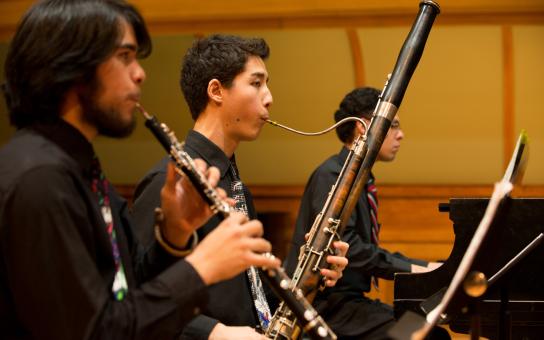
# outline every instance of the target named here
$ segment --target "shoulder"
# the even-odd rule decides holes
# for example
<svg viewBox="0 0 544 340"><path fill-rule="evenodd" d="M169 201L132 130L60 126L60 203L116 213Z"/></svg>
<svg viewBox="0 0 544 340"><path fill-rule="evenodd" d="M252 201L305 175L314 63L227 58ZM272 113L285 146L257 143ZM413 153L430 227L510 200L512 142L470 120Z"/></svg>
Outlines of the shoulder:
<svg viewBox="0 0 544 340"><path fill-rule="evenodd" d="M331 186L335 183L342 169L342 165L338 155L333 155L320 164L312 173L306 184L303 196L303 200L317 200L315 204L320 205L322 200L330 190Z"/></svg>
<svg viewBox="0 0 544 340"><path fill-rule="evenodd" d="M211 162L205 158L207 153L211 153L210 149L214 148L214 144L207 138L205 136L194 130L190 130L188 133L186 138L184 142L184 149L190 157L195 158L201 158L205 159L208 164Z"/></svg>
<svg viewBox="0 0 544 340"><path fill-rule="evenodd" d="M335 154L327 159L323 162L316 168L312 174L312 178L318 178L316 179L331 177L337 177L340 173L342 168L342 164L338 154Z"/></svg>
<svg viewBox="0 0 544 340"><path fill-rule="evenodd" d="M135 201L142 193L151 187L157 187L160 189L164 184L165 179L166 175L166 171L167 165L170 160L169 157L164 157L140 180L135 189L133 197Z"/></svg>
<svg viewBox="0 0 544 340"><path fill-rule="evenodd" d="M65 181L69 178L64 178L67 174L78 175L78 167L75 161L55 144L38 134L25 130L20 130L0 151L0 192L6 192L9 186L12 186L22 181L31 181L42 180L51 176L59 176L56 180ZM48 187L51 183L45 180L40 187Z"/></svg>

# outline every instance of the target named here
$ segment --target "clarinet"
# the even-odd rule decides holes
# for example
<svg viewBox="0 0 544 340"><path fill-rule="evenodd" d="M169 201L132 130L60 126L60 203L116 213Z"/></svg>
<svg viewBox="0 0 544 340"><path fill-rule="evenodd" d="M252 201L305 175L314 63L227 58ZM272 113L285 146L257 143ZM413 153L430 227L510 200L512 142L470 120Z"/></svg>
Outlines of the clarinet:
<svg viewBox="0 0 544 340"><path fill-rule="evenodd" d="M422 54L426 41L435 18L440 12L439 6L435 1L426 0L420 2L418 14L410 32L399 54L393 73L389 77L381 94L380 99L374 111L370 126L363 135L356 138L336 182L332 187L322 210L316 217L310 231L310 236L301 249L295 271L292 280L292 289L300 289L308 301L312 302L319 290L324 288L320 269L329 267L325 260L326 255L333 253L332 242L341 238L349 219L367 181L372 167L387 133L401 103L408 84ZM296 315L289 310L289 306L282 303L273 316L266 335L271 338L292 339L300 333L295 321Z"/></svg>
<svg viewBox="0 0 544 340"><path fill-rule="evenodd" d="M216 190L210 185L202 172L198 170L193 159L183 150L183 143L180 143L173 132L164 124L159 122L155 117L148 114L139 103L136 108L145 116L145 124L168 153L171 159L175 164L175 168L178 173L184 173L189 179L204 200L209 206L213 213L218 215L221 219L225 219L231 214L232 210L231 206L225 201L220 198ZM291 290L291 281L282 268L260 268L264 274L262 278L272 289L275 294L287 305L301 323L304 330L315 340L335 340L336 336L329 327L306 299L300 290ZM266 253L262 255L273 259L274 255Z"/></svg>

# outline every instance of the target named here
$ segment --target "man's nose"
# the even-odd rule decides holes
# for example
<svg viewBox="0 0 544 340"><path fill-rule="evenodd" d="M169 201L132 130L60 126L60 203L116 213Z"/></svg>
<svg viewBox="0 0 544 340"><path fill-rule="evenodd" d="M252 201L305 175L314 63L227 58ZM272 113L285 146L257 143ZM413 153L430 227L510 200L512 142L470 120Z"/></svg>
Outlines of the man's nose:
<svg viewBox="0 0 544 340"><path fill-rule="evenodd" d="M398 140L402 140L404 138L404 134L403 130L399 128L397 132L397 138Z"/></svg>
<svg viewBox="0 0 544 340"><path fill-rule="evenodd" d="M135 68L133 71L133 79L136 83L141 85L145 80L146 79L146 75L145 71L138 61L135 61L136 65L135 64Z"/></svg>
<svg viewBox="0 0 544 340"><path fill-rule="evenodd" d="M264 99L264 106L268 108L269 107L273 104L273 97L271 92L269 88L267 87L266 86L266 91Z"/></svg>

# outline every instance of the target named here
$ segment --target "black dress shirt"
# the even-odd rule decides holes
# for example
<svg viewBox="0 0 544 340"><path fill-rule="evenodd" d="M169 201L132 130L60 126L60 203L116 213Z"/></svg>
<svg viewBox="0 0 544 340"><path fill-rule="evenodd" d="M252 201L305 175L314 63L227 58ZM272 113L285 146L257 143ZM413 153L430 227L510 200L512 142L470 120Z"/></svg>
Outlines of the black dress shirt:
<svg viewBox="0 0 544 340"><path fill-rule="evenodd" d="M369 292L371 287L371 276L392 280L395 272L409 272L413 263L427 265L424 261L410 259L399 253L391 253L371 242L371 226L369 209L366 192L363 191L347 224L342 239L350 245L347 255L349 262L347 267L343 272L343 277L337 282L336 286L318 293L315 303L317 309L337 334L341 336L356 336L369 330L376 326L393 319L392 310L387 306L364 297L364 292ZM317 215L322 210L331 187L335 184L350 150L343 147L339 153L329 158L316 169L311 176L305 188L293 237L290 251L285 262L287 271L291 276L297 265L297 260L300 247L305 243L304 236L310 229Z"/></svg>
<svg viewBox="0 0 544 340"><path fill-rule="evenodd" d="M228 326L245 326L256 327L258 324L247 274L244 272L231 279L224 281L209 287L209 303L202 309L202 314L198 316L186 326L181 338L194 339L207 339L214 326L220 322ZM169 160L165 158L149 173L143 179L137 187L135 193L135 203L133 209L133 215L136 223L136 231L142 242L146 243L153 239L152 234L144 227L146 222L153 218L153 208L160 204L160 190L164 183L166 172L166 165ZM224 189L229 197L232 197L231 184L234 179L230 167L231 161L219 147L198 132L190 130L185 140L185 150L191 157L203 159L208 165L217 167L220 171L221 176L218 186ZM217 227L220 222L219 217L215 216L198 230L200 240ZM257 218L251 194L245 185L244 190L250 219ZM269 288L264 284L266 294L272 311L276 303Z"/></svg>
<svg viewBox="0 0 544 340"><path fill-rule="evenodd" d="M116 301L111 294L115 271L111 245L102 215L91 188L90 168L94 152L92 146L79 131L63 121L54 124L22 129L0 151L0 305L0 334L6 339L173 339L207 300L206 287L194 268L185 261L173 258L153 243L145 253L134 238L128 217L126 202L111 189L110 201L118 245L128 284L128 294L123 301ZM146 226L152 230L152 223Z"/></svg>

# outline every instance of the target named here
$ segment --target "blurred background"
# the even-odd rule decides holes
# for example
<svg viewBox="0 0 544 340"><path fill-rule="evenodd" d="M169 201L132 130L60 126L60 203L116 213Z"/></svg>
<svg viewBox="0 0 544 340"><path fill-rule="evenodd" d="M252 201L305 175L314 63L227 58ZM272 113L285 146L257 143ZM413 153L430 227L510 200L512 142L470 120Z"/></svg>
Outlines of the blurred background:
<svg viewBox="0 0 544 340"><path fill-rule="evenodd" d="M437 17L419 65L410 84L399 112L406 137L395 163L375 165L381 183L443 184L490 184L500 176L520 129L527 129L531 144L531 155L524 183L528 185L544 185L544 114L540 101L544 88L544 0L439 1L443 12ZM143 64L148 76L143 89L143 106L176 130L182 139L192 122L178 85L181 58L196 35L224 32L265 38L271 48L271 56L267 63L274 103L271 109L272 119L302 130L319 130L333 123L332 116L343 96L355 86L366 85L382 89L388 73L392 72L396 59L418 10L418 1L354 1L277 0L269 1L132 1L142 12L153 36L154 52ZM310 172L325 158L340 149L335 134L311 138L294 135L267 125L256 142L242 144L238 153L244 180L251 184L304 184ZM162 155L162 150L140 123L133 137L121 142L105 139L97 142L97 148L112 182L134 184ZM0 1L0 60L3 64L10 37L21 15L33 1ZM11 132L6 117L6 108L2 98L0 109L0 143L6 142Z"/></svg>

